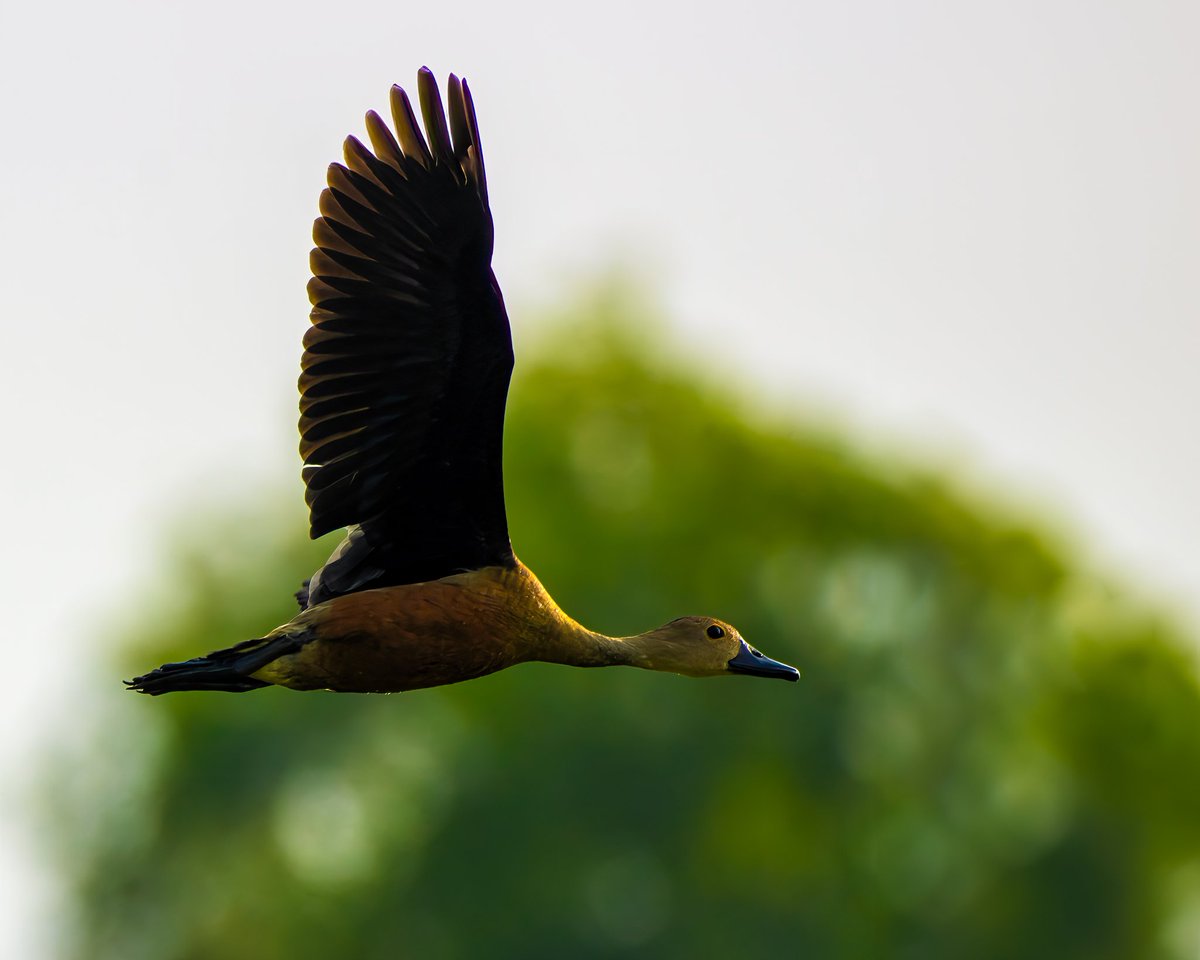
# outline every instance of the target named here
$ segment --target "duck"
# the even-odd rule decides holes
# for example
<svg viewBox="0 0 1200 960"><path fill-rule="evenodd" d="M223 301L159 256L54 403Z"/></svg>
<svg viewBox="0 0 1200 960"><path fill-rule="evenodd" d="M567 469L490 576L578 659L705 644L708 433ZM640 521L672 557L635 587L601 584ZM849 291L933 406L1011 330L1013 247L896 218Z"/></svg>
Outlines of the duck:
<svg viewBox="0 0 1200 960"><path fill-rule="evenodd" d="M741 675L797 681L800 672L761 653L725 620L687 615L635 636L613 637L588 629L567 615L513 551L507 523L502 467L503 415L514 358L508 314L491 264L494 232L475 106L466 80L448 76L445 108L434 73L423 66L416 78L424 135L407 92L397 85L390 89L391 127L373 110L365 115L370 149L353 134L344 141L344 162L330 164L314 227L308 293L312 308L301 359L299 434L311 538L346 529L340 544L297 593L298 615L266 634L183 662L167 663L124 683L133 691L154 696L177 691L243 692L268 687L360 693L402 692L471 680L529 661L583 667L627 666L694 677Z"/></svg>

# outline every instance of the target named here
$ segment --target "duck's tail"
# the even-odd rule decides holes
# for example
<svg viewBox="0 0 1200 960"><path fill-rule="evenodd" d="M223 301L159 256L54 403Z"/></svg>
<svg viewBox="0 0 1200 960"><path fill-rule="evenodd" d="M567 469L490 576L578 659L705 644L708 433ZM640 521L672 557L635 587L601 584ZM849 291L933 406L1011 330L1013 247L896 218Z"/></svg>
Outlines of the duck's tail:
<svg viewBox="0 0 1200 960"><path fill-rule="evenodd" d="M143 675L124 682L130 690L155 696L174 691L197 690L243 692L272 685L251 675L273 660L298 648L300 638L287 635L277 635L244 641L230 648L182 662L165 664Z"/></svg>

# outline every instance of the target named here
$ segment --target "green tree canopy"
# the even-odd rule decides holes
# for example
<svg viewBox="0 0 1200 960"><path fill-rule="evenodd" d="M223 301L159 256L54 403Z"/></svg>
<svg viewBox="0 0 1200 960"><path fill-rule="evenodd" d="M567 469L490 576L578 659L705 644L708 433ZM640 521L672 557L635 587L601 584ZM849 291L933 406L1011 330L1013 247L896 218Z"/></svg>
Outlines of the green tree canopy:
<svg viewBox="0 0 1200 960"><path fill-rule="evenodd" d="M587 671L534 663L456 687L379 698L266 689L242 696L191 694L123 700L98 720L87 751L58 770L55 830L77 899L76 954L93 958L640 957L1184 958L1200 947L1200 696L1194 661L1177 635L1090 577L1034 527L964 495L936 477L867 458L830 435L747 411L711 366L680 372L614 322L603 300L533 357L523 351L507 419L506 474L513 545L567 611L594 628L624 635L690 612L727 618L767 653L801 667L800 685L740 679L696 681L629 670ZM306 543L298 492L293 513L251 502L175 547L175 561L119 661L124 674L259 634L291 616L291 593L332 546Z"/></svg>

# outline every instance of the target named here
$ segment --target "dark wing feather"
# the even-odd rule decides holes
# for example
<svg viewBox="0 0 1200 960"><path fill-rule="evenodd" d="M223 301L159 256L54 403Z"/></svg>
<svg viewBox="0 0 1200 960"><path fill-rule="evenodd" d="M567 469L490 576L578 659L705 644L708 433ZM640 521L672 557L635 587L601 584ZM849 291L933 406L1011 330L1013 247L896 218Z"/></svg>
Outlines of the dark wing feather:
<svg viewBox="0 0 1200 960"><path fill-rule="evenodd" d="M513 360L508 320L490 265L493 235L474 109L467 85L451 75L448 89L449 125L432 74L423 68L417 79L428 144L422 136L406 93L396 86L391 93L396 136L374 111L366 116L373 152L352 136L345 143L345 164L331 164L315 227L309 293L313 307L302 360L300 434L312 537L353 525L352 535L312 581L310 603L352 590L439 578L458 571L514 561L507 530L502 483L501 454L504 407Z"/></svg>

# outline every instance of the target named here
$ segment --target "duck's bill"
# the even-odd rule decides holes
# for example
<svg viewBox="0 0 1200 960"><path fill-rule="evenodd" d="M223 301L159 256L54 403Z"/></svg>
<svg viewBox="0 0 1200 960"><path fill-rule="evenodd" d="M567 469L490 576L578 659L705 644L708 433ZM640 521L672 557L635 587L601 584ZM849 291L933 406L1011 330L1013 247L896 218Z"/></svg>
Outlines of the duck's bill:
<svg viewBox="0 0 1200 960"><path fill-rule="evenodd" d="M792 681L798 681L800 676L799 671L794 667L772 660L750 646L742 639L740 652L727 663L728 670L733 673Z"/></svg>

